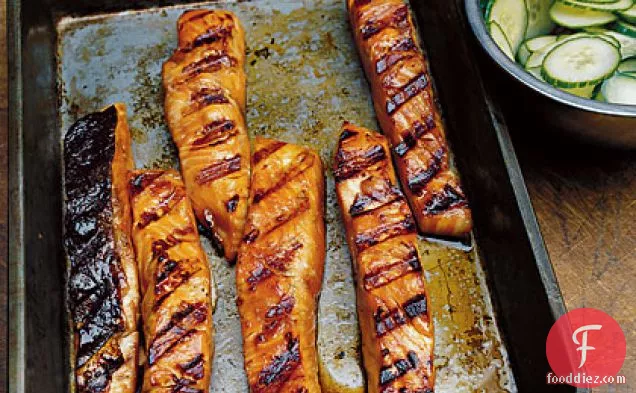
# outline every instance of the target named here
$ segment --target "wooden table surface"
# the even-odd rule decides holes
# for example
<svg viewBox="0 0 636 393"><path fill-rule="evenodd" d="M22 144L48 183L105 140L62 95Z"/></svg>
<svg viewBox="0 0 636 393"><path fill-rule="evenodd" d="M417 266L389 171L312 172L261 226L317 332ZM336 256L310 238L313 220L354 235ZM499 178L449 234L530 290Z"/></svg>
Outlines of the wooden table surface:
<svg viewBox="0 0 636 393"><path fill-rule="evenodd" d="M609 151L596 148L556 145L545 138L536 138L532 135L521 135L520 131L511 127L522 168L551 258L568 308L593 307L603 310L618 320L627 336L628 356L620 374L627 376L628 385L607 386L595 391L622 393L636 391L636 153ZM1 35L0 45L0 199L4 204L0 212L0 331L4 332L7 325L7 208L7 92L6 35ZM0 376L6 375L6 334L0 334ZM0 3L0 27L6 32L5 2ZM6 389L6 382L0 385L0 393Z"/></svg>

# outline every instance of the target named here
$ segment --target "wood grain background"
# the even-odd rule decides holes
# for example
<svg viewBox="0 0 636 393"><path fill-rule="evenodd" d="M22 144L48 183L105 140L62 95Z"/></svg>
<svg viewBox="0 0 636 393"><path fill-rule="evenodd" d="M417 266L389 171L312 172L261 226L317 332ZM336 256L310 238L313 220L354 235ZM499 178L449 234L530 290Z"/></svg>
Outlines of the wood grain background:
<svg viewBox="0 0 636 393"><path fill-rule="evenodd" d="M573 146L568 142L556 142L544 137L537 138L533 130L524 130L523 126L510 124L526 181L557 276L568 308L593 307L603 310L618 320L626 334L628 345L628 356L620 374L627 376L628 385L605 386L594 392L623 393L636 392L636 153L609 151L594 147ZM0 297L0 375L6 377L7 343L7 235L7 92L6 35L2 34L0 41L0 200ZM0 27L6 32L6 4L3 0L0 4ZM3 381L0 385L0 392L6 391L8 382L1 377Z"/></svg>

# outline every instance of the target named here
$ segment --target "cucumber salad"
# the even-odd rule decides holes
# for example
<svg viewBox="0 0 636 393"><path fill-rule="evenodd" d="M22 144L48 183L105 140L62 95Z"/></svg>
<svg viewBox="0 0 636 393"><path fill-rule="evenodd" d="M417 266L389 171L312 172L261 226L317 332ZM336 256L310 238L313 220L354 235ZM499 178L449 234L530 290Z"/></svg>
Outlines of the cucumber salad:
<svg viewBox="0 0 636 393"><path fill-rule="evenodd" d="M488 31L497 45L507 56L521 64L531 74L543 81L574 95L611 103L636 105L636 0L480 0Z"/></svg>

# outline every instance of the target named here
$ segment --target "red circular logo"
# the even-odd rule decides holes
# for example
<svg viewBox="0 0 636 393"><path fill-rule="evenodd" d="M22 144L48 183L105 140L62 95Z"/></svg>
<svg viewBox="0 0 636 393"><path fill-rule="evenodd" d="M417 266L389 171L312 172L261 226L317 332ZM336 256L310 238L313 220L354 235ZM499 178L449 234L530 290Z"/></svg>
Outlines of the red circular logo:
<svg viewBox="0 0 636 393"><path fill-rule="evenodd" d="M611 382L621 369L626 356L626 342L624 334L618 323L610 316L604 312L593 308L580 308L571 311L559 318L550 330L546 344L546 353L548 361L554 373L552 383L565 383L578 387L597 387ZM549 374L547 383L551 383Z"/></svg>

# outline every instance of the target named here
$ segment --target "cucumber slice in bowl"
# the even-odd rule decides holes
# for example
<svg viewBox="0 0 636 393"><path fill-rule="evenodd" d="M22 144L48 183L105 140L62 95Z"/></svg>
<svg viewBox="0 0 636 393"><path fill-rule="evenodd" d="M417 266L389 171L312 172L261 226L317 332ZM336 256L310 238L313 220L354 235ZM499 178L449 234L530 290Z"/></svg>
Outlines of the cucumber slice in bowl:
<svg viewBox="0 0 636 393"><path fill-rule="evenodd" d="M541 36L526 40L521 45L517 53L517 58L520 63L525 66L532 54L545 48L550 45L554 44L557 40L557 36L551 35L547 35L545 36ZM538 63L539 67L542 61Z"/></svg>
<svg viewBox="0 0 636 393"><path fill-rule="evenodd" d="M630 105L636 105L636 77L618 73L605 81L604 81L600 91L602 95L607 102L612 103Z"/></svg>
<svg viewBox="0 0 636 393"><path fill-rule="evenodd" d="M584 9L571 6L560 2L556 2L550 9L550 16L554 22L562 26L576 29L586 27L603 25L615 21L618 17L613 13L609 12Z"/></svg>
<svg viewBox="0 0 636 393"><path fill-rule="evenodd" d="M630 8L626 10L622 11L619 12L619 16L624 20L630 23L635 24L636 24L636 5L635 5Z"/></svg>
<svg viewBox="0 0 636 393"><path fill-rule="evenodd" d="M511 50L513 54L513 58L525 36L526 30L528 23L528 15L525 0L491 0L486 11L486 19L487 23L496 22L509 42Z"/></svg>
<svg viewBox="0 0 636 393"><path fill-rule="evenodd" d="M633 38L636 38L636 26L633 25L627 22L620 20L614 25L614 29L618 32Z"/></svg>
<svg viewBox="0 0 636 393"><path fill-rule="evenodd" d="M586 9L602 11L622 11L631 8L634 4L634 0L619 0L614 2L608 3L600 3L581 0L556 0L565 4L583 9Z"/></svg>
<svg viewBox="0 0 636 393"><path fill-rule="evenodd" d="M557 36L553 35L544 35L546 36L541 36L527 40L524 44L525 44L530 52L534 52L540 50L553 43L557 41Z"/></svg>
<svg viewBox="0 0 636 393"><path fill-rule="evenodd" d="M502 51L507 56L514 61L514 56L509 42L501 27L495 22L490 22L487 27L490 34L493 39L497 45Z"/></svg>
<svg viewBox="0 0 636 393"><path fill-rule="evenodd" d="M617 71L621 73L636 74L636 57L635 57L624 60L620 63L617 69Z"/></svg>
<svg viewBox="0 0 636 393"><path fill-rule="evenodd" d="M526 40L539 36L547 34L554 29L554 24L549 15L550 8L554 0L526 0L526 4L528 13L528 24L525 35Z"/></svg>
<svg viewBox="0 0 636 393"><path fill-rule="evenodd" d="M541 73L544 79L553 86L565 88L583 87L597 84L614 73L620 62L621 56L618 48L600 37L587 36L565 40L550 50L543 61Z"/></svg>

